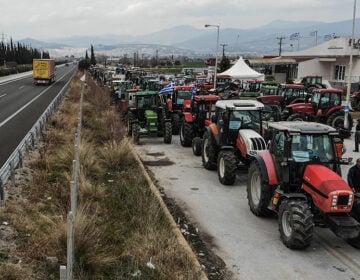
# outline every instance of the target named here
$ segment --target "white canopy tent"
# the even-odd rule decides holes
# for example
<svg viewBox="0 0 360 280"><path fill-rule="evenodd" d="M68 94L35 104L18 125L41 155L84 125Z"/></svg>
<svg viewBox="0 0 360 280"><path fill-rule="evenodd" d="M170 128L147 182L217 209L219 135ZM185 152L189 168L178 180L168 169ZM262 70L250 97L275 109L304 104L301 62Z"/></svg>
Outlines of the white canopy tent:
<svg viewBox="0 0 360 280"><path fill-rule="evenodd" d="M241 56L238 61L230 68L222 73L218 73L217 75L227 75L231 77L232 79L245 80L257 79L258 80L264 80L264 75L254 70L248 66L245 62Z"/></svg>

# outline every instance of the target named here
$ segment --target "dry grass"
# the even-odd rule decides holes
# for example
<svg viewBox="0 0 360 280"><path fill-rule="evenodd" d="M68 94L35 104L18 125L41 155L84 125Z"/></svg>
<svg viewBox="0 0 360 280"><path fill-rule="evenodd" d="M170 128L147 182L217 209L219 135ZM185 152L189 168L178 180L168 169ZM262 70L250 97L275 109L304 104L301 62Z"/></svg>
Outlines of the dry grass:
<svg viewBox="0 0 360 280"><path fill-rule="evenodd" d="M147 184L128 147L120 117L116 109L110 107L110 93L103 88L99 88L90 80L84 97L82 138L80 150L79 198L80 206L76 220L75 239L76 279L135 279L131 275L140 270L142 279L198 279L198 273L173 235L162 209ZM66 263L66 215L70 207L70 182L72 178L72 162L75 156L74 139L78 118L80 83L77 79L71 86L71 89L58 114L53 117L43 139L44 141L33 154L28 164L33 170L31 182L26 186L22 186L22 200L10 200L4 210L0 212L0 222L9 221L16 234L16 252L11 253L22 257L27 269L23 270L0 259L0 271L3 267L10 279L57 279L59 265ZM47 256L53 256L59 259L57 263L52 264L45 261ZM156 269L151 269L146 265L151 257Z"/></svg>

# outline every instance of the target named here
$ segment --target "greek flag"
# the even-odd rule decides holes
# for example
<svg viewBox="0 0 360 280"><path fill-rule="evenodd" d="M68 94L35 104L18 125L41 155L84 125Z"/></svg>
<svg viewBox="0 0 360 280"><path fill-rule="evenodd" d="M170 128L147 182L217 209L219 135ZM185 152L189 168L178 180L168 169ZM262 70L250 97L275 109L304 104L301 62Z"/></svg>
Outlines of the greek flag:
<svg viewBox="0 0 360 280"><path fill-rule="evenodd" d="M300 34L301 33L297 32L290 35L290 40L299 40L300 36Z"/></svg>
<svg viewBox="0 0 360 280"><path fill-rule="evenodd" d="M195 84L193 89L192 90L192 98L196 95L197 91L197 84Z"/></svg>
<svg viewBox="0 0 360 280"><path fill-rule="evenodd" d="M175 88L175 84L176 83L172 82L170 83L158 92L161 94L169 93L173 91Z"/></svg>
<svg viewBox="0 0 360 280"><path fill-rule="evenodd" d="M327 41L333 39L335 37L335 33L330 33L332 34L328 34L324 35L324 41Z"/></svg>

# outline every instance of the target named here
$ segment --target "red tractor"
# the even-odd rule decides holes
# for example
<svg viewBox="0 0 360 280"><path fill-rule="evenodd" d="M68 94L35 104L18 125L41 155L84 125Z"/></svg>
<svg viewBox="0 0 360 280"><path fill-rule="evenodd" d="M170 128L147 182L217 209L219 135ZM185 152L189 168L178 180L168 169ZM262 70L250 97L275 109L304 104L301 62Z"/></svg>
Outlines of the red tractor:
<svg viewBox="0 0 360 280"><path fill-rule="evenodd" d="M300 103L304 103L307 97L308 97L305 89L304 85L292 84L282 84L278 85L276 93L272 95L265 95L257 97L256 100L257 100L265 105L264 114L264 120L277 121L281 120L281 112L287 105L291 104Z"/></svg>
<svg viewBox="0 0 360 280"><path fill-rule="evenodd" d="M303 249L310 245L313 238L314 226L328 227L338 236L345 239L351 244L357 247L360 243L360 210L353 207L355 196L352 190L340 176L340 164L350 164L351 159L342 159L343 149L343 143L335 129L327 125L308 122L280 122L268 123L267 129L268 149L260 152L254 157L249 169L247 187L247 196L250 209L256 216L269 216L277 212L280 235L284 244L291 249Z"/></svg>
<svg viewBox="0 0 360 280"><path fill-rule="evenodd" d="M211 123L207 126L203 136L201 151L203 165L206 169L211 170L217 169L220 182L225 185L231 185L235 182L237 170L241 163L247 166L254 155L260 150L266 149L266 145L262 135L262 114L263 104L254 100L221 100L216 103L216 113Z"/></svg>
<svg viewBox="0 0 360 280"><path fill-rule="evenodd" d="M298 120L299 121L313 121L326 124L335 128L339 131L341 137L345 138L350 136L353 125L353 119L349 113L349 128L344 128L344 107L342 104L342 97L343 91L335 89L314 89L310 102L291 104L287 106L282 112L282 119L290 121Z"/></svg>
<svg viewBox="0 0 360 280"><path fill-rule="evenodd" d="M172 131L174 135L178 135L181 123L181 117L183 106L183 102L186 100L191 100L193 93L194 86L175 86L173 90L169 92L163 94L159 94L160 98L160 102L165 109L167 118L170 118L172 122Z"/></svg>
<svg viewBox="0 0 360 280"><path fill-rule="evenodd" d="M306 92L311 93L316 89L324 89L327 87L323 84L322 77L323 76L311 75L310 76L306 76L302 78L301 83L302 84L305 86Z"/></svg>
<svg viewBox="0 0 360 280"><path fill-rule="evenodd" d="M198 156L201 155L201 143L203 135L205 131L205 127L211 124L211 119L215 112L215 103L221 98L216 95L197 95L190 101L184 101L183 117L182 118L180 130L180 139L181 145L185 147L192 145L193 153Z"/></svg>

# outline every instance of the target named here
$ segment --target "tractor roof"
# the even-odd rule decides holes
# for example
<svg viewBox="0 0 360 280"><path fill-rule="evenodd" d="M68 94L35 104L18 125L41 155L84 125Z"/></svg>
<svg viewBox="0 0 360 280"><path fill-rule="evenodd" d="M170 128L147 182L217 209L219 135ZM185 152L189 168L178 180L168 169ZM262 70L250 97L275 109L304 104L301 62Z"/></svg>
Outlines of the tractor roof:
<svg viewBox="0 0 360 280"><path fill-rule="evenodd" d="M158 91L138 91L137 93L136 91L136 96L143 96L154 95L158 95Z"/></svg>
<svg viewBox="0 0 360 280"><path fill-rule="evenodd" d="M295 121L282 121L278 122L269 122L268 125L269 128L273 128L280 131L288 131L289 133L320 134L337 134L337 130L334 128L330 126L324 124L311 122Z"/></svg>
<svg viewBox="0 0 360 280"><path fill-rule="evenodd" d="M263 109L264 105L262 105L264 104L254 100L220 100L216 102L216 107L224 109L228 109L227 108L234 110L256 110Z"/></svg>
<svg viewBox="0 0 360 280"><path fill-rule="evenodd" d="M203 101L207 102L205 101L212 102L217 101L221 98L219 96L215 95L195 95L194 98L195 101Z"/></svg>
<svg viewBox="0 0 360 280"><path fill-rule="evenodd" d="M316 93L314 92L325 93L336 93L343 94L344 92L343 90L337 89L314 89L313 92Z"/></svg>
<svg viewBox="0 0 360 280"><path fill-rule="evenodd" d="M302 84L281 84L281 88L285 88L296 89L305 89L305 86Z"/></svg>

